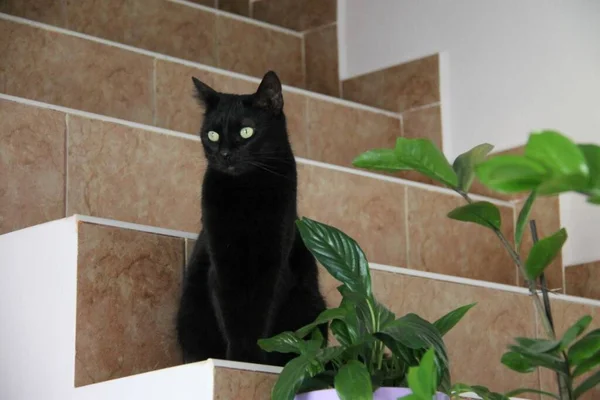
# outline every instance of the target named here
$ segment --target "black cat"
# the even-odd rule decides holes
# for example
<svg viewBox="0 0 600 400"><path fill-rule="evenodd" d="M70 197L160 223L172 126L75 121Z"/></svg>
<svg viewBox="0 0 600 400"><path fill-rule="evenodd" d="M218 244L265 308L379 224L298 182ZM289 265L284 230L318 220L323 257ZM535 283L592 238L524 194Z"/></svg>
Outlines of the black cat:
<svg viewBox="0 0 600 400"><path fill-rule="evenodd" d="M311 323L326 306L318 286L318 272L315 260L304 244L295 225L297 217L297 177L295 160L288 139L281 84L275 72L267 72L255 94L239 95L219 93L193 77L198 96L206 111L200 134L208 165L202 188L202 215L203 227L189 261L177 321L178 339L187 363L212 358L277 365L284 365L293 355L263 352L257 345L257 340Z"/></svg>

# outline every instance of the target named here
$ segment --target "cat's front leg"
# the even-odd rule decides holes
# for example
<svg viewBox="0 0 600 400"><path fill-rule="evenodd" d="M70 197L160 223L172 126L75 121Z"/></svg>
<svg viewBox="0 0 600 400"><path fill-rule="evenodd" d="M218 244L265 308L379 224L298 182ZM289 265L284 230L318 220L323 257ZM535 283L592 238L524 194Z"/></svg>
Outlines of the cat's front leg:
<svg viewBox="0 0 600 400"><path fill-rule="evenodd" d="M270 335L270 331L274 318L274 287L277 280L273 271L264 271L264 273L252 280L248 279L232 279L221 281L214 275L215 280L211 284L213 291L213 302L219 323L219 328L224 334L227 345L226 356L228 360L256 363L265 363L265 355L258 345L258 340Z"/></svg>

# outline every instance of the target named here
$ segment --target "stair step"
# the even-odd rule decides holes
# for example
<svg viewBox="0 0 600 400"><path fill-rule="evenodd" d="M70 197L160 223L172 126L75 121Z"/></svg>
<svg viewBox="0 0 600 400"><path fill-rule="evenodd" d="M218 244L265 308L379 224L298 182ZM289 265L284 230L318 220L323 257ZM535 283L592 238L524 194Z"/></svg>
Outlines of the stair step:
<svg viewBox="0 0 600 400"><path fill-rule="evenodd" d="M0 223L0 232L6 232L77 213L198 233L200 226L199 194L205 165L200 140L191 135L10 97L0 95L0 114L6 128L3 132L10 140L4 150L11 173L8 177L12 189L9 197L1 198L6 215ZM297 157L299 180L299 214L336 226L359 241L371 261L410 268L508 284L516 284L514 267L494 235L482 227L450 220L445 214L462 203L460 197L450 190ZM514 208L512 203L488 199L498 205L502 213L505 233L511 239L513 230ZM20 143L28 143L32 153L39 154L32 164L30 153L23 153ZM470 247L463 247L458 245L464 237L471 237ZM34 209L31 216L23 209L23 203ZM50 145L52 158L48 160L46 153ZM52 184L43 178L47 175L52 177Z"/></svg>
<svg viewBox="0 0 600 400"><path fill-rule="evenodd" d="M4 398L39 398L32 394L44 393L46 398L65 398L70 391L92 394L96 391L124 390L132 395L143 394L146 380L157 378L160 386L169 379L187 379L202 364L183 366L180 373L173 368L131 378L131 387L125 377L180 365L181 357L175 341L173 321L183 275L186 240L193 240L195 234L84 216L73 216L0 236L0 280L11 283L0 294L0 309L5 325L14 327L4 337L12 345L0 362L2 369L9 372L0 390ZM375 264L371 264L373 288L377 298L398 315L414 312L429 320L434 320L453 308L475 302L479 303L446 337L454 381L487 385L497 390L507 390L522 386L539 387L538 374L520 375L505 368L498 362L506 346L515 336L536 336L533 306L525 289L490 283ZM245 390L266 395L275 378L264 374L278 371L262 369L260 375L226 371L221 380L215 378L215 398L235 398ZM600 302L564 296L552 295L552 304L558 329L563 330L571 320L585 314L593 315L596 326L600 320ZM338 283L325 274L321 274L322 291L331 306L339 301L335 287ZM19 376L40 377L38 385L21 385ZM197 383L186 383L190 390L201 390ZM19 295L35 289L36 298ZM89 384L114 380L105 386ZM40 314L40 298L46 299ZM37 247L31 252L32 242Z"/></svg>

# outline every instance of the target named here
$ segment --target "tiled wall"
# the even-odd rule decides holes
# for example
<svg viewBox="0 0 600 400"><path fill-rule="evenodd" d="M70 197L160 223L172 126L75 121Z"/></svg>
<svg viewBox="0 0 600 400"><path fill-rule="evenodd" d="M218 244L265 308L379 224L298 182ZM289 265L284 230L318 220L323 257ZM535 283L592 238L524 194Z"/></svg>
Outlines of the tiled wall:
<svg viewBox="0 0 600 400"><path fill-rule="evenodd" d="M123 44L260 78L267 71L272 69L277 72L284 83L335 96L339 95L339 84L337 60L337 34L335 24L335 1L309 1L312 8L300 8L292 20L317 30L305 34L254 23L252 19L240 19L206 9L166 0L120 0L96 1L90 0L57 2L49 0L38 0L31 2L4 0L0 5L0 11ZM257 13L266 19L278 21L283 27L289 22L281 11L282 2L256 1ZM222 1L221 8L244 15L248 4L238 1ZM330 20L333 5L333 20L321 30L322 25L310 25ZM315 14L300 12L306 10L321 10L325 12ZM52 46L45 54L59 54ZM29 46L26 51L36 51ZM210 1L200 1L204 5ZM298 17L306 14L306 18Z"/></svg>
<svg viewBox="0 0 600 400"><path fill-rule="evenodd" d="M184 263L184 239L84 223L79 223L78 256L75 385L80 386L181 364L182 358L175 339L174 319L176 315Z"/></svg>
<svg viewBox="0 0 600 400"><path fill-rule="evenodd" d="M47 186L37 175L37 168L27 172L29 159L15 146L3 147L1 152L5 167L19 172L18 180L11 177L15 189L0 197L0 209L7 217L0 220L0 230L4 232L77 213L197 233L200 225L200 186L205 165L200 142L192 136L178 137L115 123L69 114L46 112L51 117L36 119L44 113L34 106L27 106L0 99L0 109L14 129L2 133L10 138L19 135L24 141L46 136L55 138L49 142L57 160L48 162L45 173L52 174L61 186ZM460 198L451 192L414 187L401 181L361 175L350 169L341 171L300 161L299 167L299 207L302 214L339 227L360 242L372 262L505 283L514 284L514 268L498 242L485 228L449 220L445 214L460 204ZM22 204L34 204L37 200L30 198L29 181L35 186L37 196L53 199L55 212L50 215L18 211ZM513 214L512 207L500 205L507 237L511 237ZM466 234L472 239L468 248L461 245Z"/></svg>
<svg viewBox="0 0 600 400"><path fill-rule="evenodd" d="M600 300L600 261L586 263L567 267L566 266L565 271L566 294Z"/></svg>
<svg viewBox="0 0 600 400"><path fill-rule="evenodd" d="M174 319L184 262L184 239L86 223L80 223L79 231L76 384L84 385L178 364L182 361L174 337ZM454 308L476 302L476 306L445 338L449 352L453 381L487 385L496 390L504 391L520 387L539 387L539 374L519 374L511 372L500 363L501 356L514 337L536 335L535 308L526 294L419 277L373 269L372 282L377 298L400 316L413 311L431 322ZM221 398L259 398L270 391L276 377L270 374L236 370L222 370L215 375L215 387ZM555 298L552 303L557 327L561 331L577 318L589 312L596 319L600 317L597 308ZM335 288L339 283L321 270L322 290L330 306L336 306L340 298ZM552 385L551 377L542 376L542 385Z"/></svg>

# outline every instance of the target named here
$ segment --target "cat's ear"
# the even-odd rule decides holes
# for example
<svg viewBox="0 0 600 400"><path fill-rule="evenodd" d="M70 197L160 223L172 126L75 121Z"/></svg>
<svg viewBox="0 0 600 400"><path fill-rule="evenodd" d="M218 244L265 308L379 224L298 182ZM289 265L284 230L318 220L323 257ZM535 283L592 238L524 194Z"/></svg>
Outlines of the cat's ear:
<svg viewBox="0 0 600 400"><path fill-rule="evenodd" d="M256 92L253 96L255 106L261 108L265 109L276 114L282 113L283 107L283 99L281 82L275 72L269 71L264 76Z"/></svg>
<svg viewBox="0 0 600 400"><path fill-rule="evenodd" d="M193 82L196 90L196 97L205 108L210 108L216 106L219 100L219 96L217 92L206 84L201 81L195 77L192 77Z"/></svg>

